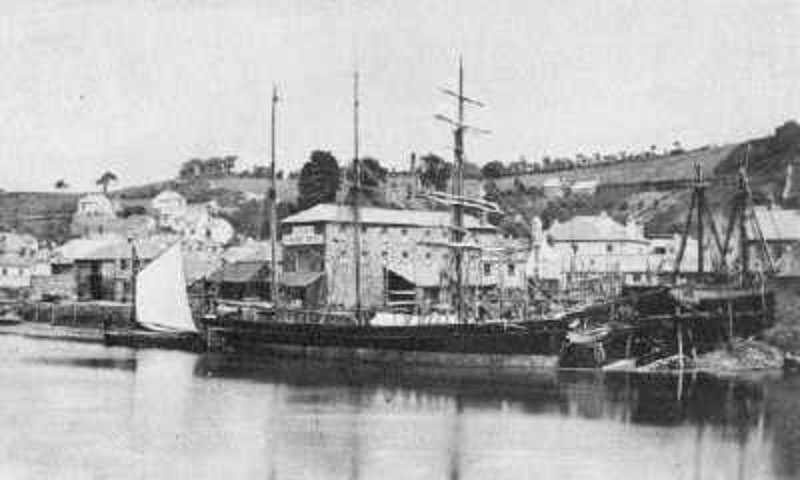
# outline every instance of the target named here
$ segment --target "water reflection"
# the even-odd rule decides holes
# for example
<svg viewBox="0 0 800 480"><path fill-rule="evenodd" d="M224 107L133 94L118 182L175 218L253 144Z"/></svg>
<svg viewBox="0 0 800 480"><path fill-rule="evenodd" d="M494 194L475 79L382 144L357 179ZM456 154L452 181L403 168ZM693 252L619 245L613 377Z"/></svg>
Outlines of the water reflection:
<svg viewBox="0 0 800 480"><path fill-rule="evenodd" d="M154 350L134 350L0 337L5 362L0 368L0 426L6 434L0 438L0 478L311 478L334 479L381 478L469 479L486 478L650 478L661 479L750 478L777 479L800 478L800 378L719 379L703 375L637 375L572 372L510 375L497 372L334 365L295 360L266 360L240 356L196 355Z"/></svg>
<svg viewBox="0 0 800 480"><path fill-rule="evenodd" d="M376 366L344 367L297 360L265 362L246 357L206 356L199 360L195 374L287 386L294 391L286 400L295 405L343 404L352 408L355 417L387 413L433 411L443 419L435 429L429 422L426 435L435 430L442 434L442 478L479 478L470 467L492 456L492 449L474 449L474 417L493 416L500 426L504 416L541 417L546 431L493 427L491 436L521 436L525 450L535 451L543 447L556 457L543 459L555 464L555 470L548 470L547 463L536 463L536 470L556 477L573 473L564 463L587 468L578 478L606 478L591 471L601 467L615 478L637 478L644 468L650 478L796 478L799 464L800 438L780 438L797 431L795 425L787 426L787 416L800 420L800 400L782 408L780 423L772 418L773 398L799 397L789 392L800 384L797 378L775 378L775 374L747 379L721 379L704 374L670 375L641 375L594 372L566 372L499 376L492 372L472 372L423 369L387 369ZM522 474L535 466L532 461L513 462L514 455L490 459ZM367 432L352 437L350 454L356 457L366 435L375 444ZM570 433L565 435L548 422L555 419ZM648 461L646 454L665 457L661 463ZM772 465L765 459L778 454L781 463ZM586 440L585 436L596 436L596 441ZM613 465L622 457L626 462ZM775 443L786 446L776 450Z"/></svg>

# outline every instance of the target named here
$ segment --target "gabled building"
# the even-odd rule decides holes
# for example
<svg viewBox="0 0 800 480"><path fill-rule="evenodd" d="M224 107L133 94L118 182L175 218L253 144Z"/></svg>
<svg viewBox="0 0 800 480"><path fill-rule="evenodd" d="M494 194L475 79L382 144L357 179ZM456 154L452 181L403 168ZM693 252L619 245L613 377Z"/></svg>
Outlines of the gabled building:
<svg viewBox="0 0 800 480"><path fill-rule="evenodd" d="M155 213L159 229L174 232L181 235L184 239L192 241L220 246L229 242L233 237L235 233L232 226L226 220L215 215L217 209L216 202L188 204L183 196L173 190L165 190L157 195L151 202L151 208Z"/></svg>
<svg viewBox="0 0 800 480"><path fill-rule="evenodd" d="M563 223L555 221L536 243L539 250L531 253L537 258L529 263L527 270L554 288L593 291L600 293L617 291L623 284L633 285L652 284L657 282L662 262L653 254L651 241L644 236L643 229L638 223L631 221L622 225L603 212L594 216L577 216Z"/></svg>
<svg viewBox="0 0 800 480"><path fill-rule="evenodd" d="M76 236L88 237L102 235L113 232L117 228L118 219L115 205L106 195L99 193L93 193L81 197L78 201L76 212L74 213L71 224L71 233Z"/></svg>
<svg viewBox="0 0 800 480"><path fill-rule="evenodd" d="M446 211L397 210L380 208L360 208L361 299L363 308L374 308L407 302L436 304L445 301L446 287L455 281L450 242L451 213ZM283 258L283 286L295 303L310 306L335 305L352 309L356 304L355 275L354 215L352 206L332 204L321 204L286 218L281 222ZM498 266L481 254L483 249L497 246L503 238L495 227L468 215L465 219L466 238L464 242L475 246L465 254L464 283L473 288L487 288L496 284L493 273Z"/></svg>
<svg viewBox="0 0 800 480"><path fill-rule="evenodd" d="M750 269L754 271L766 271L769 267L769 262L765 256L764 247L768 251L779 276L800 276L800 210L786 209L775 206L757 206L753 208L755 224L751 222L748 226L748 240L750 264Z"/></svg>

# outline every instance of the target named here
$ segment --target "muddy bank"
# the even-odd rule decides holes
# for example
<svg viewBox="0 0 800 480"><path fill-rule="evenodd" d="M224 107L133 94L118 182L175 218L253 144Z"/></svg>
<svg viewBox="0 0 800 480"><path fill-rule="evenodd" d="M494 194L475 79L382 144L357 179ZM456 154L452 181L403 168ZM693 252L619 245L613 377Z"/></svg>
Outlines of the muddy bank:
<svg viewBox="0 0 800 480"><path fill-rule="evenodd" d="M777 370L783 368L785 355L782 350L764 342L755 340L734 339L711 351L697 355L697 357L673 355L639 367L635 370L642 372L652 372L678 370L682 369L715 373L732 373L765 370Z"/></svg>

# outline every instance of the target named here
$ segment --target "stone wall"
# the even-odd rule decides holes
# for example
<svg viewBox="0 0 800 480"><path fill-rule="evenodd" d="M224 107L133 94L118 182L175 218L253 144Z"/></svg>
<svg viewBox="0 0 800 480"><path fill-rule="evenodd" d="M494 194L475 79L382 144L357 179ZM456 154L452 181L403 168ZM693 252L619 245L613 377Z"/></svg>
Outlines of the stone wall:
<svg viewBox="0 0 800 480"><path fill-rule="evenodd" d="M43 276L31 276L31 289L30 298L33 300L40 300L48 296L73 300L77 299L77 285L75 277L72 272Z"/></svg>

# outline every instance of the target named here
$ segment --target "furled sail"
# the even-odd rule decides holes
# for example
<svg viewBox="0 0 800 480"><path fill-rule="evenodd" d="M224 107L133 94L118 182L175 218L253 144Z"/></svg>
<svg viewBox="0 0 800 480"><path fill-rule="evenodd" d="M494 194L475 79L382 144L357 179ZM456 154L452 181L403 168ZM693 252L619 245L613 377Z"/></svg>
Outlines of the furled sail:
<svg viewBox="0 0 800 480"><path fill-rule="evenodd" d="M180 242L176 242L141 271L136 278L136 294L135 303L137 324L146 329L157 331L169 331L198 332L191 314L184 276Z"/></svg>

